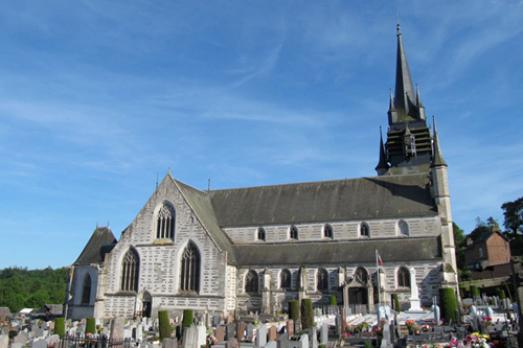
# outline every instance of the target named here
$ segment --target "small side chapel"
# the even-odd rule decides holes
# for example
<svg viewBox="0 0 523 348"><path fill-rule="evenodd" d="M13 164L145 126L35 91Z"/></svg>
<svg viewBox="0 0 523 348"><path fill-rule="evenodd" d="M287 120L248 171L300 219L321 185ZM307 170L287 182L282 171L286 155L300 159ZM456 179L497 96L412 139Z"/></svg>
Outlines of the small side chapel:
<svg viewBox="0 0 523 348"><path fill-rule="evenodd" d="M377 176L350 179L204 191L188 186L168 174L117 241L108 227L98 227L74 264L68 291L72 296L67 304L70 317L74 319L89 317L103 318L153 316L162 308L179 314L184 309L227 315L234 312L253 312L273 314L286 309L291 299L311 298L316 305L328 304L332 295L355 312L372 312L378 300L390 303L392 294L397 294L402 304L408 307L412 287L419 289L420 306L430 306L440 287L457 288L456 266L447 165L441 152L436 127L429 129L419 91L414 89L400 30L398 25L395 91L389 100L387 141L380 137ZM384 262L377 265L376 254Z"/></svg>

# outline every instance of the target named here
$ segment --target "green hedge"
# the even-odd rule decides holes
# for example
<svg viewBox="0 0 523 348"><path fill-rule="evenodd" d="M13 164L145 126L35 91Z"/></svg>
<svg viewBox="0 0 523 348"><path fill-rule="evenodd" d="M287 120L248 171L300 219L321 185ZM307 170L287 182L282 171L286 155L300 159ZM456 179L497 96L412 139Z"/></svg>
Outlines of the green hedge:
<svg viewBox="0 0 523 348"><path fill-rule="evenodd" d="M331 296L330 294L329 303L330 305L335 306L337 305L337 299L336 295L332 294Z"/></svg>
<svg viewBox="0 0 523 348"><path fill-rule="evenodd" d="M168 311L164 310L160 310L158 313L159 325L159 330L160 340L163 341L163 339L171 337L172 331L172 327L170 324L170 320Z"/></svg>
<svg viewBox="0 0 523 348"><path fill-rule="evenodd" d="M479 288L475 287L477 286L471 285L470 288L470 293L473 298L479 298L480 296L480 292Z"/></svg>
<svg viewBox="0 0 523 348"><path fill-rule="evenodd" d="M301 305L301 319L302 329L308 329L313 327L314 323L314 316L312 304L312 300L310 299L303 299Z"/></svg>
<svg viewBox="0 0 523 348"><path fill-rule="evenodd" d="M441 312L446 321L449 322L452 320L455 324L458 320L458 305L454 289L450 288L441 288L440 291L440 302Z"/></svg>
<svg viewBox="0 0 523 348"><path fill-rule="evenodd" d="M392 299L393 309L398 312L401 311L401 306L399 300L398 294L392 294Z"/></svg>
<svg viewBox="0 0 523 348"><path fill-rule="evenodd" d="M62 338L65 336L65 321L63 317L59 317L54 320L54 333L58 335L61 339Z"/></svg>
<svg viewBox="0 0 523 348"><path fill-rule="evenodd" d="M497 288L497 294L500 299L505 299L506 297L504 290L501 288Z"/></svg>
<svg viewBox="0 0 523 348"><path fill-rule="evenodd" d="M193 323L193 310L189 309L187 309L183 311L183 315L182 326L183 328L190 327Z"/></svg>
<svg viewBox="0 0 523 348"><path fill-rule="evenodd" d="M292 319L295 323L299 318L299 310L300 312L299 305L299 301L297 300L292 300L290 301L289 302L289 319Z"/></svg>
<svg viewBox="0 0 523 348"><path fill-rule="evenodd" d="M86 321L85 334L95 334L96 332L96 325L95 318L87 318Z"/></svg>

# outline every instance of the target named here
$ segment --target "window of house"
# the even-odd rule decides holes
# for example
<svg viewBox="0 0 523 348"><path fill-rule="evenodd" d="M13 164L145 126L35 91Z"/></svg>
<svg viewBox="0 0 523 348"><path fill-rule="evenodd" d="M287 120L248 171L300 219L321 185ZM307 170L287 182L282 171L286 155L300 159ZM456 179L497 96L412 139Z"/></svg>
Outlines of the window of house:
<svg viewBox="0 0 523 348"><path fill-rule="evenodd" d="M139 265L139 259L138 255L134 249L129 249L124 256L122 264L121 289L123 291L131 291L136 292L138 289Z"/></svg>
<svg viewBox="0 0 523 348"><path fill-rule="evenodd" d="M286 290L291 288L291 274L289 270L285 269L281 271L280 276L280 288L282 289L286 289Z"/></svg>
<svg viewBox="0 0 523 348"><path fill-rule="evenodd" d="M158 213L156 227L156 239L170 239L174 240L175 228L175 222L176 222L174 209L168 204L164 204L160 209Z"/></svg>
<svg viewBox="0 0 523 348"><path fill-rule="evenodd" d="M82 293L82 299L81 303L84 304L90 304L91 292L91 283L92 283L90 274L88 273L87 273L84 278L83 282Z"/></svg>
<svg viewBox="0 0 523 348"><path fill-rule="evenodd" d="M266 240L266 234L264 228L261 227L257 229L257 240L264 241Z"/></svg>
<svg viewBox="0 0 523 348"><path fill-rule="evenodd" d="M189 242L184 251L182 255L181 261L180 284L180 290L184 291L197 292L199 291L200 279L200 254L197 247L193 242Z"/></svg>
<svg viewBox="0 0 523 348"><path fill-rule="evenodd" d="M484 256L484 251L483 247L479 247L479 257L483 258L485 255Z"/></svg>
<svg viewBox="0 0 523 348"><path fill-rule="evenodd" d="M290 239L298 240L298 230L296 226L292 225L290 228L289 233Z"/></svg>
<svg viewBox="0 0 523 348"><path fill-rule="evenodd" d="M245 278L245 292L250 293L258 293L258 288L259 290L258 283L258 275L256 271L252 270L250 270L247 274Z"/></svg>
<svg viewBox="0 0 523 348"><path fill-rule="evenodd" d="M333 239L333 229L331 225L327 224L323 226L323 237L326 238Z"/></svg>
<svg viewBox="0 0 523 348"><path fill-rule="evenodd" d="M320 291L324 291L329 289L328 273L325 269L321 268L320 268L317 273L317 290Z"/></svg>
<svg viewBox="0 0 523 348"><path fill-rule="evenodd" d="M366 238L370 237L370 230L369 226L366 222L362 222L359 227L360 237L366 237Z"/></svg>
<svg viewBox="0 0 523 348"><path fill-rule="evenodd" d="M397 227L398 229L398 234L401 236L409 236L410 232L409 231L409 226L407 222L403 220L400 220L398 223Z"/></svg>
<svg viewBox="0 0 523 348"><path fill-rule="evenodd" d="M400 267L397 272L397 281L398 287L401 287L410 288L411 284L410 283L410 274L409 270L405 267Z"/></svg>

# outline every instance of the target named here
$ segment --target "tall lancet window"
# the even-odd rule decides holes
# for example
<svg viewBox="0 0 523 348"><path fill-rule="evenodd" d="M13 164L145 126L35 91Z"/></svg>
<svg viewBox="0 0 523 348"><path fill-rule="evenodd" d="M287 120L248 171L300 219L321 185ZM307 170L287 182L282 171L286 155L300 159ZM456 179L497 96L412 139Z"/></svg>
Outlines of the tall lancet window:
<svg viewBox="0 0 523 348"><path fill-rule="evenodd" d="M83 282L81 302L82 304L86 305L90 304L91 292L91 283L92 283L90 275L87 273L84 278Z"/></svg>
<svg viewBox="0 0 523 348"><path fill-rule="evenodd" d="M323 291L328 290L329 286L329 277L328 273L325 269L321 268L320 268L317 273L317 290L319 291Z"/></svg>
<svg viewBox="0 0 523 348"><path fill-rule="evenodd" d="M290 289L291 287L291 274L289 270L285 269L283 269L280 274L280 288L283 289Z"/></svg>
<svg viewBox="0 0 523 348"><path fill-rule="evenodd" d="M245 278L245 292L255 294L253 293L258 293L259 288L258 285L258 275L256 271L252 270L250 270L247 274Z"/></svg>
<svg viewBox="0 0 523 348"><path fill-rule="evenodd" d="M181 263L180 284L180 290L184 291L199 292L200 282L200 254L197 247L193 242L189 242L184 251L182 255Z"/></svg>
<svg viewBox="0 0 523 348"><path fill-rule="evenodd" d="M129 291L136 292L138 289L139 265L139 259L138 255L134 249L129 249L125 255L123 259L122 265L121 288L122 291Z"/></svg>
<svg viewBox="0 0 523 348"><path fill-rule="evenodd" d="M161 208L158 213L156 229L156 239L174 239L175 227L176 218L175 217L175 212L173 208L166 204L164 204Z"/></svg>

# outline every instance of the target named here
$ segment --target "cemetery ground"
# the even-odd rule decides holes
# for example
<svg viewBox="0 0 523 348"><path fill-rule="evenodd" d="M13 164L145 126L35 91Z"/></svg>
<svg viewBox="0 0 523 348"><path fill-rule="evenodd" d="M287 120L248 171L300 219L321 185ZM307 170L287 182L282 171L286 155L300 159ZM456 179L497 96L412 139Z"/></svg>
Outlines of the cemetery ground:
<svg viewBox="0 0 523 348"><path fill-rule="evenodd" d="M263 348L380 347L517 347L518 309L510 300L484 296L472 299L463 299L460 308L462 313L455 322L440 317L440 307L434 304L428 309L415 308L404 311L395 311L387 305L378 306L376 313L362 314L351 314L349 308L334 305L308 309L303 304L299 313L281 314L273 316L244 313L228 316L185 310L182 315L176 316L166 310L161 310L152 318L137 317L130 320L119 318L111 320L98 320L87 318L77 321L65 320L61 317L50 320L35 319L25 315L15 315L2 321L0 330L0 348L94 347L195 348L207 347L224 348L242 347Z"/></svg>

